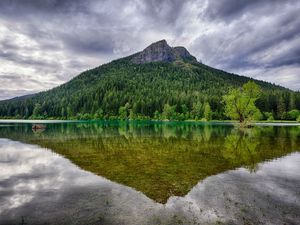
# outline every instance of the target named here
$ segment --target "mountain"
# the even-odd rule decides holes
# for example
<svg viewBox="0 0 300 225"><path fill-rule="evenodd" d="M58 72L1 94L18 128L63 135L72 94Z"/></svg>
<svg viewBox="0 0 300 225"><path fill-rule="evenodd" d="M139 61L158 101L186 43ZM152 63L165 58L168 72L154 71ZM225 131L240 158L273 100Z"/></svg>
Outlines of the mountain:
<svg viewBox="0 0 300 225"><path fill-rule="evenodd" d="M197 61L195 57L190 54L184 47L176 47L172 48L167 44L166 40L162 40L152 44L141 52L136 54L132 59L132 63L140 64L152 62L173 62L177 60L190 60L195 62Z"/></svg>
<svg viewBox="0 0 300 225"><path fill-rule="evenodd" d="M22 98L16 98L0 102L0 118L47 118L90 119L94 118L101 119L147 119L151 118L183 120L188 119L200 119L204 117L205 108L211 110L212 119L226 119L223 113L222 95L226 94L230 88L240 87L251 79L263 89L263 93L257 103L258 108L263 112L265 119L271 115L276 118L288 117L286 112L292 109L300 109L300 94L273 84L225 72L202 64L183 47L170 47L164 39L150 45L142 51L124 58L118 59L90 70L85 71L66 83L50 90Z"/></svg>

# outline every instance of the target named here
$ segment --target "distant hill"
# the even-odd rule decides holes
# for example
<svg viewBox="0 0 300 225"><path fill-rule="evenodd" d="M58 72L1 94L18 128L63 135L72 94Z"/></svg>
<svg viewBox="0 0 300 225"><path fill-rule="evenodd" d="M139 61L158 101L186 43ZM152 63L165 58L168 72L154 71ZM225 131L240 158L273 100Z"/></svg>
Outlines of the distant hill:
<svg viewBox="0 0 300 225"><path fill-rule="evenodd" d="M9 99L1 101L3 102L8 101L19 100L23 100L34 96L36 94L29 94L27 95L19 96Z"/></svg>
<svg viewBox="0 0 300 225"><path fill-rule="evenodd" d="M222 95L227 93L229 89L239 87L251 79L263 89L263 94L256 104L261 111L271 113L262 115L266 117L272 113L275 118L281 118L283 113L293 109L300 109L300 96L298 92L294 92L286 88L266 82L255 80L250 78L229 73L202 64L183 47L170 47L164 39L152 44L142 51L127 57L119 59L84 72L80 74L65 84L47 91L28 96L16 98L0 102L0 118L34 118L103 119L173 119L177 120L194 119L201 119L204 115L205 106L209 105L212 112L213 119L226 119L223 113Z"/></svg>

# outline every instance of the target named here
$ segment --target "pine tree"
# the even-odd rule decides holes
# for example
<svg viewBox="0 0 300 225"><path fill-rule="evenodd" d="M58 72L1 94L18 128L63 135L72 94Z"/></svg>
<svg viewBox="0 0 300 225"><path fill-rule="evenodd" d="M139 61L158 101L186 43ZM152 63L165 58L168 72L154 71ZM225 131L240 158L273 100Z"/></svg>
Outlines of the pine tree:
<svg viewBox="0 0 300 225"><path fill-rule="evenodd" d="M38 103L36 103L34 109L33 110L33 114L31 114L35 117L38 117L42 115L42 108L40 104Z"/></svg>
<svg viewBox="0 0 300 225"><path fill-rule="evenodd" d="M286 110L285 107L285 103L283 97L284 96L280 96L279 100L278 98L277 107L277 117L282 120L285 119Z"/></svg>
<svg viewBox="0 0 300 225"><path fill-rule="evenodd" d="M296 98L294 93L290 93L289 104L289 111L294 110L292 109L296 109L296 105L295 101L296 103Z"/></svg>

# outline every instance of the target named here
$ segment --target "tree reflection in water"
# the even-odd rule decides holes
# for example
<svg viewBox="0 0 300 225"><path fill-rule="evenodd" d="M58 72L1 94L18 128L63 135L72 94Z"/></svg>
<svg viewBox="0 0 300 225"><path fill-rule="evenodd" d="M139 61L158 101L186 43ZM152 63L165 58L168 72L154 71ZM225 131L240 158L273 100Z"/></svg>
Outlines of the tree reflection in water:
<svg viewBox="0 0 300 225"><path fill-rule="evenodd" d="M241 131L230 125L225 125L205 123L164 123L142 122L91 122L89 123L75 123L49 124L44 132L37 134L32 133L30 125L20 125L0 128L0 137L8 138L45 147L64 156L83 169L105 177L113 181L132 187L158 202L165 203L170 196L184 196L201 180L209 176L221 173L228 170L244 167L255 173L258 162L280 157L299 149L299 127L256 127Z"/></svg>

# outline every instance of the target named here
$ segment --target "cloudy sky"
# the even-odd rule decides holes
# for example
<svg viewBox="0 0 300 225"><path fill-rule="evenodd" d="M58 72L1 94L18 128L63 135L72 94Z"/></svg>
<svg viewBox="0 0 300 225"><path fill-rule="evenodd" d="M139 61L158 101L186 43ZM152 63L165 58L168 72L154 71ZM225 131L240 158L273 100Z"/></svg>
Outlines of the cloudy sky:
<svg viewBox="0 0 300 225"><path fill-rule="evenodd" d="M83 70L89 69L112 60L141 50L151 43L161 39L166 39L171 46L183 45L194 55L205 64L228 71L268 81L288 87L294 90L300 90L300 0L294 0L189 0L65 0L0 0L0 99L5 99L52 88L69 80Z"/></svg>

